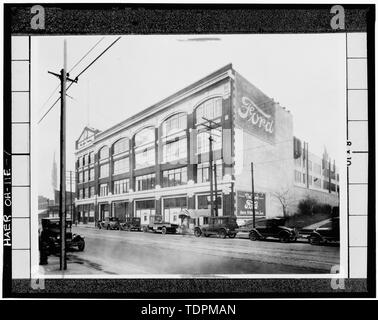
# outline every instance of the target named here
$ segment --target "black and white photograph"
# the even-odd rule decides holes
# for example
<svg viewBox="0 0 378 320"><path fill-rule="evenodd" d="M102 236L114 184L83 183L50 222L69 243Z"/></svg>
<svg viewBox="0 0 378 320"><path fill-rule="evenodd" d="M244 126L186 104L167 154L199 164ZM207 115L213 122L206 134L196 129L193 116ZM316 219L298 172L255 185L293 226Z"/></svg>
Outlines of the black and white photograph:
<svg viewBox="0 0 378 320"><path fill-rule="evenodd" d="M31 34L23 33L25 15L22 6L12 11L14 25L9 37L11 70L11 188L12 197L4 195L4 206L12 207L11 227L4 214L4 230L12 230L12 236L4 231L4 247L12 246L12 279L31 279L31 289L44 290L45 280L116 280L203 279L208 280L327 279L330 292L343 288L338 279L366 279L368 267L368 152L370 142L368 128L368 35L355 16L359 9L345 9L340 4L307 11L308 19L315 21L316 14L325 16L318 29L285 29L233 32L231 19L228 32L210 32L220 23L209 7L200 12L178 6L160 11L154 7L133 7L125 13L109 8L69 10L42 5L29 8ZM141 32L126 32L118 26L108 32L87 22L90 11L94 17L125 14ZM55 33L48 28L55 20L73 21L76 12L84 13L83 33L63 27ZM154 13L160 23L162 17L176 17L178 32L153 27ZM288 20L294 10L280 8L275 11L271 8L253 13L255 23L274 12ZM196 28L180 29L180 15L200 20ZM231 12L244 23L248 20L247 9ZM344 32L352 16L356 21L351 32ZM4 171L4 187L7 182L7 171Z"/></svg>
<svg viewBox="0 0 378 320"><path fill-rule="evenodd" d="M67 241L66 246L67 268L64 274L97 275L146 275L199 276L273 274L330 274L332 267L340 264L340 157L343 152L344 131L345 69L345 35L186 35L128 36L37 37L32 39L32 62L31 80L35 94L31 99L37 122L35 128L38 159L35 167L38 186L38 217L40 240L41 272L47 275L59 274L59 205L62 198L60 189L65 188ZM65 172L61 186L59 173L60 155L60 102L54 103L59 97L61 74L56 74L65 59L67 73L65 105Z"/></svg>

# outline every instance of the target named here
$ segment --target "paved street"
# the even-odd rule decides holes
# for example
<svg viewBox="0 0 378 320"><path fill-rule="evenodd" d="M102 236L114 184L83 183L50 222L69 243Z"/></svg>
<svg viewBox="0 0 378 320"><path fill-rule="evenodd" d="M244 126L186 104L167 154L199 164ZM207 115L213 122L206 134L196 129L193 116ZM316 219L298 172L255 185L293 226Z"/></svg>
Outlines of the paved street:
<svg viewBox="0 0 378 320"><path fill-rule="evenodd" d="M116 274L120 275L135 274L245 274L300 273L329 273L332 266L339 263L339 246L312 246L304 241L293 243L281 243L275 240L253 242L239 234L235 239L221 239L216 237L198 238L188 235L164 235L157 233L130 232L113 230L101 230L89 228L77 227L72 231L85 236L86 246L84 252L69 252L68 275L72 269L73 273L80 274L80 270L87 270L91 274ZM45 273L56 273L52 266L45 266ZM80 265L81 269L76 270L75 265Z"/></svg>

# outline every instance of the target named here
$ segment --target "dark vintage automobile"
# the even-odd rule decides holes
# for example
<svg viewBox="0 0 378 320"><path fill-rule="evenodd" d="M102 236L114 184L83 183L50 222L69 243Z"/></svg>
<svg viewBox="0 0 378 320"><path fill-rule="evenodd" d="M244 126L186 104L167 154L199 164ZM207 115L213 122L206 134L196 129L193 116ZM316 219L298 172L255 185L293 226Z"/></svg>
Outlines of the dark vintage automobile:
<svg viewBox="0 0 378 320"><path fill-rule="evenodd" d="M126 217L124 222L121 222L120 224L120 228L121 230L130 231L134 230L139 231L141 231L141 218L139 217Z"/></svg>
<svg viewBox="0 0 378 320"><path fill-rule="evenodd" d="M253 241L262 240L268 238L274 238L278 239L283 242L297 241L298 233L296 229L285 226L286 218L273 218L271 219L261 219L255 222L255 227L253 227L253 222L249 221L238 229L239 232L248 233L249 239Z"/></svg>
<svg viewBox="0 0 378 320"><path fill-rule="evenodd" d="M98 222L98 228L100 229L115 230L119 230L120 228L120 226L119 219L115 217L108 217L103 220Z"/></svg>
<svg viewBox="0 0 378 320"><path fill-rule="evenodd" d="M178 225L169 222L163 221L163 220L162 216L158 215L151 215L149 218L149 224L143 226L143 232L150 232L148 231L157 232L161 232L162 235L169 233L173 234L177 232Z"/></svg>
<svg viewBox="0 0 378 320"><path fill-rule="evenodd" d="M235 238L237 231L238 226L236 221L236 217L230 216L213 217L207 216L209 217L203 217L203 225L195 227L194 232L195 236L198 237L203 236L207 237L211 235L217 235L221 238L226 238L227 236L230 238Z"/></svg>
<svg viewBox="0 0 378 320"><path fill-rule="evenodd" d="M339 219L338 217L333 217L331 221L324 225L313 230L309 237L308 238L309 242L313 245L317 245L324 244L332 242L339 242L340 238Z"/></svg>
<svg viewBox="0 0 378 320"><path fill-rule="evenodd" d="M51 254L59 253L60 247L60 218L42 218L41 222L42 228L40 235L40 250L44 250L44 253L48 255ZM72 233L72 220L66 220L66 246L67 250L71 250L76 249L79 251L83 251L85 247L85 241L83 236L76 234Z"/></svg>

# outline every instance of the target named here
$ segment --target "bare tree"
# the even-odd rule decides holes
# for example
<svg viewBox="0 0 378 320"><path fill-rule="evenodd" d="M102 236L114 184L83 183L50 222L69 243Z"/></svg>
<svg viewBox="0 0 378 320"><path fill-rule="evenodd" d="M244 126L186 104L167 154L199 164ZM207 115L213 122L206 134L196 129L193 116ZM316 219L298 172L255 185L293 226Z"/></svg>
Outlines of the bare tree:
<svg viewBox="0 0 378 320"><path fill-rule="evenodd" d="M290 204L294 201L294 198L291 191L289 187L285 187L287 188L283 188L280 190L272 193L273 196L278 199L281 204L283 212L283 216L286 217L288 212L288 208Z"/></svg>

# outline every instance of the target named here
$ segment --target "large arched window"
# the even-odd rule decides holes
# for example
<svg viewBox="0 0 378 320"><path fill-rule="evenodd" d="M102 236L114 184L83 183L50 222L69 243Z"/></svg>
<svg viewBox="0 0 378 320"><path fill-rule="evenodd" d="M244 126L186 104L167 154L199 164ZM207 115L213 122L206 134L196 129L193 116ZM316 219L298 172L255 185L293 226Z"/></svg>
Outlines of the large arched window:
<svg viewBox="0 0 378 320"><path fill-rule="evenodd" d="M134 148L135 158L135 168L137 169L151 166L155 165L155 127L148 127L135 134L134 138L135 144Z"/></svg>
<svg viewBox="0 0 378 320"><path fill-rule="evenodd" d="M202 119L205 118L209 120L216 120L222 116L222 99L221 97L218 97L207 100L200 105L196 108L196 124L202 123L206 120Z"/></svg>
<svg viewBox="0 0 378 320"><path fill-rule="evenodd" d="M155 139L155 131L154 127L149 127L142 130L135 134L135 139L134 137L135 143L135 147L138 147L149 143L153 143Z"/></svg>
<svg viewBox="0 0 378 320"><path fill-rule="evenodd" d="M129 147L129 139L125 138L122 138L118 140L113 144L113 175L125 173L129 171L129 159L128 155Z"/></svg>
<svg viewBox="0 0 378 320"><path fill-rule="evenodd" d="M116 155L125 152L129 150L129 140L126 138L122 138L118 140L113 144L113 155Z"/></svg>
<svg viewBox="0 0 378 320"><path fill-rule="evenodd" d="M171 162L171 163L176 162L181 159L184 159L186 163L187 153L187 138L186 134L187 122L187 117L185 113L179 113L171 116L165 120L162 124L162 153L163 151L162 160L164 163Z"/></svg>
<svg viewBox="0 0 378 320"><path fill-rule="evenodd" d="M218 97L207 100L197 107L195 112L196 116L197 140L197 153L200 154L209 152L209 133L205 127L201 124L208 124L205 119L210 120L214 123L221 123L222 115L222 97ZM211 131L213 139L213 151L218 150L222 148L222 130L221 126Z"/></svg>
<svg viewBox="0 0 378 320"><path fill-rule="evenodd" d="M178 132L186 129L187 127L187 117L186 113L178 113L171 116L165 120L162 124L162 135L165 137Z"/></svg>
<svg viewBox="0 0 378 320"><path fill-rule="evenodd" d="M106 146L102 147L99 151L99 160L107 159L109 156L109 148Z"/></svg>

